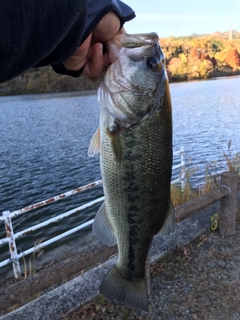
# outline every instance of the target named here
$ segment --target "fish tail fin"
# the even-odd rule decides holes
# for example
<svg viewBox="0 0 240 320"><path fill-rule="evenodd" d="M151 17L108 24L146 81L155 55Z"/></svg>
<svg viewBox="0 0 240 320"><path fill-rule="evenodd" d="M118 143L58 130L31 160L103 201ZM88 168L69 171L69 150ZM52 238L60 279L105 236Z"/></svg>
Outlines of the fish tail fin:
<svg viewBox="0 0 240 320"><path fill-rule="evenodd" d="M132 281L125 279L121 273L115 265L106 275L103 280L100 286L100 293L108 299L108 300L117 302L122 303L127 306L148 312L148 299L146 286L146 282L144 278Z"/></svg>

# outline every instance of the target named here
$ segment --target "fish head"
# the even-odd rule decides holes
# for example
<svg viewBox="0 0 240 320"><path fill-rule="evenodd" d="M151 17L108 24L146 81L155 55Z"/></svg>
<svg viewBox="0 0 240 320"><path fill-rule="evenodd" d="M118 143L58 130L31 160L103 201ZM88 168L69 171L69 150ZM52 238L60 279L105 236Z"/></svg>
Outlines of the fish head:
<svg viewBox="0 0 240 320"><path fill-rule="evenodd" d="M112 63L106 72L103 80L100 85L98 93L99 102L106 112L112 116L118 123L122 127L128 127L134 124L140 123L147 115L155 112L160 109L162 100L165 92L165 83L167 76L165 65L165 58L160 46L158 37L156 33L138 34L134 35L124 34L118 35L111 41L107 43L110 59Z"/></svg>

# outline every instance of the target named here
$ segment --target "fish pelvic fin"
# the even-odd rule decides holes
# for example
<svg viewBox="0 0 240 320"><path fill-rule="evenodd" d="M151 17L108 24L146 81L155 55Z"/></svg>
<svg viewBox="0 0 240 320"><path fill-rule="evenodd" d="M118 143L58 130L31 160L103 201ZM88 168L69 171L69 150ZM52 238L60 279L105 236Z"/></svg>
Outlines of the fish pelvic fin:
<svg viewBox="0 0 240 320"><path fill-rule="evenodd" d="M91 157L99 153L100 151L100 129L98 126L98 128L94 134L90 142L89 148L88 151L88 156Z"/></svg>
<svg viewBox="0 0 240 320"><path fill-rule="evenodd" d="M106 275L103 280L100 286L100 293L104 296L109 300L124 304L125 305L132 308L137 309L148 312L148 299L146 286L146 282L144 278L132 281L125 279L122 274L115 265Z"/></svg>
<svg viewBox="0 0 240 320"><path fill-rule="evenodd" d="M115 233L114 235L114 230L109 218L108 214L107 214L105 202L100 206L100 207L96 215L93 223L92 230L95 236L104 244L108 246L113 246L117 243Z"/></svg>
<svg viewBox="0 0 240 320"><path fill-rule="evenodd" d="M159 232L160 234L167 235L173 232L175 227L175 213L173 204L170 198L169 203L168 210L167 214L166 219L163 226Z"/></svg>

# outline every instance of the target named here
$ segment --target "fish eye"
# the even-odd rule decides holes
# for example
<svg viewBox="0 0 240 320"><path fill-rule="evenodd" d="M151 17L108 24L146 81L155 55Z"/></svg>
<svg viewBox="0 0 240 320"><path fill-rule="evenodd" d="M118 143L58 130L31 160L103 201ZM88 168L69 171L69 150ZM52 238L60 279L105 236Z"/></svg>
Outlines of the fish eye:
<svg viewBox="0 0 240 320"><path fill-rule="evenodd" d="M146 63L147 61L147 66L151 69L155 69L159 63L158 59L154 56L150 56L149 58L148 56Z"/></svg>

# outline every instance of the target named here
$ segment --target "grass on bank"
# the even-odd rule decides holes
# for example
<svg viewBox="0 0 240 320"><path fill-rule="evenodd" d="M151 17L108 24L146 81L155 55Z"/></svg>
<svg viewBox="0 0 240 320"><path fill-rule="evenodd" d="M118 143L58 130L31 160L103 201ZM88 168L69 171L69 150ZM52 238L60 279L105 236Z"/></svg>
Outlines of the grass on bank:
<svg viewBox="0 0 240 320"><path fill-rule="evenodd" d="M193 173L197 171L197 169L193 170L187 172L186 177L185 184L183 188L180 184L175 184L171 185L171 196L174 207L176 207L183 204L204 194L208 193L212 190L219 187L220 183L219 182L220 176L215 174L211 174L210 169L210 165L207 165L205 171L205 180L202 186L198 188L194 188L191 186L190 179L193 174Z"/></svg>
<svg viewBox="0 0 240 320"><path fill-rule="evenodd" d="M203 186L198 188L194 188L191 186L190 179L197 170L197 168L188 170L186 174L186 179L184 188L182 189L181 185L177 184L173 184L171 187L171 196L174 207L176 207L182 204L209 192L214 189L220 187L220 176L217 172L217 162L213 162L206 166L205 171L205 180ZM235 172L240 177L240 153L233 154L231 150L232 142L230 139L228 142L228 152L223 151L223 155L226 160L227 167L230 172ZM212 173L210 172L214 169Z"/></svg>
<svg viewBox="0 0 240 320"><path fill-rule="evenodd" d="M231 148L232 142L230 139L228 142L228 151L229 155L226 154L226 152L223 153L226 160L227 165L230 172L234 172L238 175L240 175L240 154L239 152L233 155L232 156Z"/></svg>
<svg viewBox="0 0 240 320"><path fill-rule="evenodd" d="M33 275L36 271L33 266L33 262L34 260L42 255L44 251L40 247L41 242L42 244L43 239L38 239L34 244L34 250L32 254L29 259L28 264L24 256L22 257L24 266L24 279L25 279Z"/></svg>

